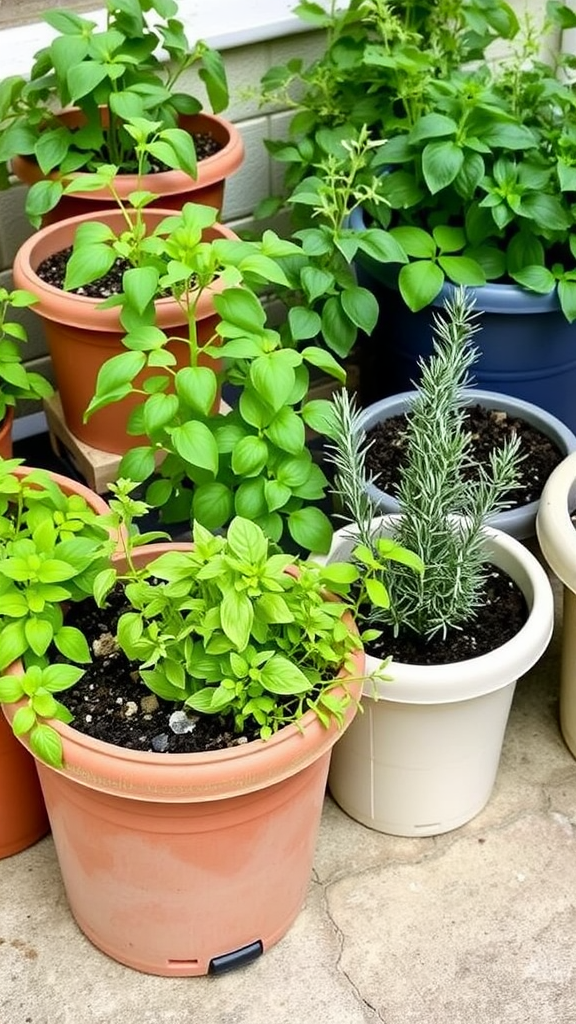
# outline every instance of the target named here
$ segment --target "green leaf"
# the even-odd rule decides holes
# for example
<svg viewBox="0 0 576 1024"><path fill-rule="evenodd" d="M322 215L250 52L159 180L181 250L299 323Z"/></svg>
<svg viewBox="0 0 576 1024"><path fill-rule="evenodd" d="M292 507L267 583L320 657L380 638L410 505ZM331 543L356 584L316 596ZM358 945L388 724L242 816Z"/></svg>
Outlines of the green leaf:
<svg viewBox="0 0 576 1024"><path fill-rule="evenodd" d="M251 479L247 480L240 484L236 492L234 502L236 514L254 520L268 513L264 492L264 480L260 477Z"/></svg>
<svg viewBox="0 0 576 1024"><path fill-rule="evenodd" d="M379 310L378 302L372 292L361 286L345 288L341 293L341 303L346 314L351 321L368 335L371 334L378 320Z"/></svg>
<svg viewBox="0 0 576 1024"><path fill-rule="evenodd" d="M324 399L316 399L306 403L303 407L302 412L302 417L307 426L318 434L329 437L334 437L334 416L332 403L328 400Z"/></svg>
<svg viewBox="0 0 576 1024"><path fill-rule="evenodd" d="M292 492L290 488L276 480L266 480L264 487L265 498L269 511L273 512L285 506L292 496Z"/></svg>
<svg viewBox="0 0 576 1024"><path fill-rule="evenodd" d="M119 469L120 476L139 482L143 481L153 474L155 469L155 453L153 448L149 446L139 446L129 450L122 458Z"/></svg>
<svg viewBox="0 0 576 1024"><path fill-rule="evenodd" d="M448 278L453 282L460 285L476 286L480 286L486 283L486 278L484 272L474 259L463 256L440 256L438 261L442 269Z"/></svg>
<svg viewBox="0 0 576 1024"><path fill-rule="evenodd" d="M391 233L396 241L400 244L407 254L412 257L426 259L434 257L436 253L436 244L432 235L420 228L407 226L392 229Z"/></svg>
<svg viewBox="0 0 576 1024"><path fill-rule="evenodd" d="M292 338L295 341L307 340L316 337L319 333L321 329L321 319L318 313L300 306L295 306L290 309L288 315L288 321Z"/></svg>
<svg viewBox="0 0 576 1024"><path fill-rule="evenodd" d="M146 356L142 352L125 351L109 358L101 367L98 373L96 387L96 395L103 397L114 393L124 386L131 385L134 379L146 365Z"/></svg>
<svg viewBox="0 0 576 1024"><path fill-rule="evenodd" d="M265 429L264 433L278 448L291 454L298 454L305 446L305 432L303 420L294 410L288 407L284 407L277 414L272 421Z"/></svg>
<svg viewBox="0 0 576 1024"><path fill-rule="evenodd" d="M43 723L39 723L31 730L29 738L30 746L33 753L37 758L53 767L58 768L62 767L63 753L62 742L57 732L51 727Z"/></svg>
<svg viewBox="0 0 576 1024"><path fill-rule="evenodd" d="M139 314L143 313L146 308L157 297L159 273L155 267L134 267L125 271L123 275L123 289L128 303L136 309Z"/></svg>
<svg viewBox="0 0 576 1024"><path fill-rule="evenodd" d="M228 546L237 557L253 565L265 559L268 551L268 544L260 529L249 519L238 516L231 521L227 535Z"/></svg>
<svg viewBox="0 0 576 1024"><path fill-rule="evenodd" d="M249 643L254 614L252 605L248 597L245 593L234 590L227 590L224 594L220 606L220 616L223 632L232 642L238 652L245 650ZM235 521L233 520L230 529Z"/></svg>
<svg viewBox="0 0 576 1024"><path fill-rule="evenodd" d="M215 406L218 390L218 382L215 372L207 367L197 366L193 367L186 367L176 372L175 385L176 392L193 411L207 417Z"/></svg>
<svg viewBox="0 0 576 1024"><path fill-rule="evenodd" d="M91 655L85 636L77 629L70 626L63 626L54 634L54 641L57 648L63 656L71 661L81 663L87 663L91 661Z"/></svg>
<svg viewBox="0 0 576 1024"><path fill-rule="evenodd" d="M424 260L420 260L402 267L399 276L398 283L401 294L410 311L415 312L429 305L439 293L444 283L444 275L440 267L430 261Z"/></svg>
<svg viewBox="0 0 576 1024"><path fill-rule="evenodd" d="M195 487L192 505L193 517L208 529L217 530L224 526L230 519L234 511L232 492L223 483L215 481Z"/></svg>
<svg viewBox="0 0 576 1024"><path fill-rule="evenodd" d="M31 705L27 705L17 710L12 721L12 729L15 736L22 736L29 732L34 726L36 722L36 714L34 709Z"/></svg>
<svg viewBox="0 0 576 1024"><path fill-rule="evenodd" d="M358 238L358 248L371 258L381 263L405 263L407 258L401 240L392 233L379 229L373 228L360 232Z"/></svg>
<svg viewBox="0 0 576 1024"><path fill-rule="evenodd" d="M273 655L263 667L260 674L261 681L268 692L280 695L286 695L304 693L311 689L311 685L308 679L297 665L281 655Z"/></svg>
<svg viewBox="0 0 576 1024"><path fill-rule="evenodd" d="M25 624L25 637L31 649L36 655L41 656L45 654L49 646L53 636L53 630L51 625L46 620L35 618L30 618Z"/></svg>
<svg viewBox="0 0 576 1024"><path fill-rule="evenodd" d="M308 506L290 514L288 521L289 532L298 545L305 550L312 551L322 554L327 553L330 547L333 531L330 521L324 513L316 507Z"/></svg>
<svg viewBox="0 0 576 1024"><path fill-rule="evenodd" d="M150 438L154 438L157 433L162 431L166 427L171 426L178 414L179 408L179 403L176 395L159 393L151 395L144 403L143 410L144 427L146 435Z"/></svg>
<svg viewBox="0 0 576 1024"><path fill-rule="evenodd" d="M24 691L22 687L22 675L9 675L0 677L0 703L14 703L20 700L24 697Z"/></svg>
<svg viewBox="0 0 576 1024"><path fill-rule="evenodd" d="M169 128L160 132L160 138L168 143L173 152L172 161L165 161L170 166L183 171L195 179L197 176L197 164L196 153L193 140L189 133L182 129L178 128Z"/></svg>
<svg viewBox="0 0 576 1024"><path fill-rule="evenodd" d="M511 275L516 282L529 290L542 294L547 294L553 290L556 285L556 279L552 273L544 267L540 266L529 266L521 269Z"/></svg>
<svg viewBox="0 0 576 1024"><path fill-rule="evenodd" d="M425 148L422 155L422 169L423 175L430 192L434 195L452 183L462 168L464 157L462 149L455 142L446 141L429 143Z"/></svg>
<svg viewBox="0 0 576 1024"><path fill-rule="evenodd" d="M409 140L411 144L421 141L425 139L452 136L456 135L458 131L458 124L450 118L442 114L436 114L432 113L419 118L409 135Z"/></svg>
<svg viewBox="0 0 576 1024"><path fill-rule="evenodd" d="M0 632L0 670L3 670L22 656L28 648L28 644L25 635L23 622L17 621L2 625Z"/></svg>
<svg viewBox="0 0 576 1024"><path fill-rule="evenodd" d="M245 331L249 335L260 329L264 328L266 320L266 315L261 304L254 294L246 289L236 288L228 288L224 293L214 296L213 301L216 309L222 319Z"/></svg>
<svg viewBox="0 0 576 1024"><path fill-rule="evenodd" d="M64 284L64 290L74 290L98 279L106 275L113 265L116 259L116 253L111 247L105 244L95 244L75 250L71 255L67 263Z"/></svg>
<svg viewBox="0 0 576 1024"><path fill-rule="evenodd" d="M236 475L246 477L258 475L266 467L269 455L268 446L262 438L254 435L250 435L242 439L235 448L232 454L232 470Z"/></svg>
<svg viewBox="0 0 576 1024"><path fill-rule="evenodd" d="M218 450L214 436L210 429L204 424L198 421L190 421L173 429L171 436L175 450L182 458L193 466L210 471L214 476L218 473L219 455Z"/></svg>
<svg viewBox="0 0 576 1024"><path fill-rule="evenodd" d="M371 577L365 577L365 583L366 591L371 604L375 607L386 609L390 607L390 601L388 591L382 582L378 579Z"/></svg>
<svg viewBox="0 0 576 1024"><path fill-rule="evenodd" d="M564 314L569 323L573 323L576 319L576 282L562 279L558 282L558 295L561 307Z"/></svg>
<svg viewBox="0 0 576 1024"><path fill-rule="evenodd" d="M249 373L251 382L258 395L275 411L281 409L285 404L293 389L295 381L294 367L285 357L288 353L280 349L259 357L251 363Z"/></svg>
<svg viewBox="0 0 576 1024"><path fill-rule="evenodd" d="M303 360L318 368L343 383L346 381L346 372L340 363L328 352L324 349L316 346L303 349L301 353Z"/></svg>
<svg viewBox="0 0 576 1024"><path fill-rule="evenodd" d="M67 83L71 101L75 102L94 91L99 84L107 77L108 73L107 66L96 61L82 61L82 62L70 68L67 77Z"/></svg>
<svg viewBox="0 0 576 1024"><path fill-rule="evenodd" d="M345 358L350 352L356 340L357 334L357 329L350 319L346 316L340 301L336 296L332 296L325 302L322 312L322 334L327 345L341 358Z"/></svg>

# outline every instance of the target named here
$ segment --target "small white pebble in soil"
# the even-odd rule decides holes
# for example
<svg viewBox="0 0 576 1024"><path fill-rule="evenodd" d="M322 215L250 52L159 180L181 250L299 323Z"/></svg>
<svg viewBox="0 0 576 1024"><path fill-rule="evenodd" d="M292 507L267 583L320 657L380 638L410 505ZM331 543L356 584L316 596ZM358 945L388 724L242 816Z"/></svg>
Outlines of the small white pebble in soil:
<svg viewBox="0 0 576 1024"><path fill-rule="evenodd" d="M106 632L92 642L92 648L93 652L96 657L104 657L118 652L119 648L115 637L110 632Z"/></svg>
<svg viewBox="0 0 576 1024"><path fill-rule="evenodd" d="M117 699L116 697L116 704L120 705L124 704L122 703L124 702L122 697L118 697Z"/></svg>
<svg viewBox="0 0 576 1024"><path fill-rule="evenodd" d="M142 711L147 714L151 714L155 712L159 707L159 703L157 698L154 694L150 694L141 698L140 702L140 706Z"/></svg>
<svg viewBox="0 0 576 1024"><path fill-rule="evenodd" d="M169 745L169 739L167 733L162 733L152 738L151 743L152 749L156 752L167 752Z"/></svg>
<svg viewBox="0 0 576 1024"><path fill-rule="evenodd" d="M132 701L128 701L125 706L124 713L125 717L128 718L132 717L138 713L138 706L136 702Z"/></svg>
<svg viewBox="0 0 576 1024"><path fill-rule="evenodd" d="M87 714L85 717L86 724L92 722L93 718L94 717L90 714Z"/></svg>
<svg viewBox="0 0 576 1024"><path fill-rule="evenodd" d="M182 710L179 710L172 713L169 719L169 725L173 733L180 734L188 733L194 731L198 720L198 716L189 717L186 712Z"/></svg>
<svg viewBox="0 0 576 1024"><path fill-rule="evenodd" d="M242 745L248 742L248 737L244 736L239 737L233 741L233 745Z"/></svg>

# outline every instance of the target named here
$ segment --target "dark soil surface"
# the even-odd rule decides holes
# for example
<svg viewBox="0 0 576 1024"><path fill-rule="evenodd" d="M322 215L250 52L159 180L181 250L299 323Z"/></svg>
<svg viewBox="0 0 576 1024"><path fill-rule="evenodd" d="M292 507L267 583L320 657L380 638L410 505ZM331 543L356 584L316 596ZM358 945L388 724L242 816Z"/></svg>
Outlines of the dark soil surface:
<svg viewBox="0 0 576 1024"><path fill-rule="evenodd" d="M461 661L479 656L497 648L517 634L526 621L528 612L523 594L510 577L493 567L488 570L481 603L475 618L459 629L451 629L444 638L439 635L428 641L411 631L403 630L395 638L390 628L385 627L380 637L368 645L367 650L372 656L384 659L390 656L396 661L407 664L428 665L438 665Z"/></svg>
<svg viewBox="0 0 576 1024"><path fill-rule="evenodd" d="M116 589L106 610L98 609L90 599L72 606L66 623L80 627L86 636L94 658L79 683L57 696L74 716L73 728L96 739L131 749L164 753L186 753L223 749L257 739L256 728L242 736L235 735L232 719L219 716L183 715L182 705L157 698L139 679L136 664L130 662L116 646L114 638L118 616L128 608L121 588ZM439 638L426 642L411 633L404 633L395 639L389 630L369 647L369 653L380 658L391 656L398 661L415 664L439 664L463 660L480 655L502 644L516 634L526 620L527 612L523 595L509 577L497 570L492 570L488 577L482 604L475 619L463 630L452 630L445 639ZM191 730L183 732L176 731L182 724Z"/></svg>
<svg viewBox="0 0 576 1024"><path fill-rule="evenodd" d="M122 292L123 273L132 267L127 260L118 258L108 273L92 282L75 289L70 289L70 292L97 300L104 299ZM63 290L67 265L72 253L72 246L53 254L40 263L36 271L37 275L46 283L56 288Z"/></svg>
<svg viewBox="0 0 576 1024"><path fill-rule="evenodd" d="M107 609L98 609L91 599L72 606L66 620L67 624L78 626L86 636L94 658L81 680L70 689L58 694L58 699L74 714L73 728L94 738L130 749L163 753L186 753L222 749L258 738L258 730L239 736L234 734L232 719L219 716L200 716L191 712L186 725L192 726L191 731L176 733L171 726L170 719L177 712L176 728L182 719L182 704L159 699L139 680L136 663L131 663L115 645L114 637L119 616L128 609L121 588L110 597Z"/></svg>
<svg viewBox="0 0 576 1024"><path fill-rule="evenodd" d="M513 506L524 505L539 499L547 478L564 457L559 449L541 432L523 420L510 416L504 411L488 409L479 405L469 407L465 425L472 435L470 454L476 464L488 466L490 452L515 432L521 437L520 451L524 457L520 467L521 485L508 493L507 499ZM367 436L372 443L366 458L367 471L374 477L375 484L385 493L396 495L406 448L405 433L407 418L405 414L391 417L368 431ZM474 465L467 471L470 478L474 477Z"/></svg>

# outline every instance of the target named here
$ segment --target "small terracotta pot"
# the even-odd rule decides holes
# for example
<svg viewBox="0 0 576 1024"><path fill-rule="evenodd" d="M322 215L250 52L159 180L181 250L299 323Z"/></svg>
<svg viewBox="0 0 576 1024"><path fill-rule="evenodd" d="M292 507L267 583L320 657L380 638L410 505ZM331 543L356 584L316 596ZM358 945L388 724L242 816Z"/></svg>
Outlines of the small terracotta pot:
<svg viewBox="0 0 576 1024"><path fill-rule="evenodd" d="M178 210L188 201L211 206L221 211L223 203L225 180L238 170L244 159L244 145L242 137L235 125L216 115L203 113L195 115L182 115L178 125L191 134L205 133L214 137L221 147L217 153L198 162L198 175L195 180L183 171L173 170L145 175L140 180L136 174L122 174L117 176L114 185L123 201L133 191L140 189L152 192L159 197L152 205L165 209ZM56 207L43 220L43 226L68 218L115 207L115 203L107 190L91 192L79 192L62 198ZM28 186L45 177L35 160L25 155L13 158L12 169L15 175ZM79 127L85 120L80 110L72 109L60 114L59 118L69 127ZM70 178L80 178L83 172L70 174ZM58 177L55 171L50 177Z"/></svg>
<svg viewBox="0 0 576 1024"><path fill-rule="evenodd" d="M27 848L45 835L49 829L49 823L33 757L16 739L4 718L0 714L0 858L8 857ZM49 473L50 477L68 494L80 494L97 513L104 514L109 513L109 507L103 499L80 483L55 473ZM27 467L19 467L13 471L18 476L25 476L34 471Z"/></svg>
<svg viewBox="0 0 576 1024"><path fill-rule="evenodd" d="M334 723L325 728L311 710L295 725L286 726L267 741L257 740L222 750L190 754L158 754L125 749L90 738L59 722L51 722L63 740L65 769L59 770L38 764L63 879L73 915L86 936L109 956L140 971L167 976L212 974L253 959L281 938L301 910L309 883L332 746L355 716L362 685L364 654L355 653L355 678L346 684L353 697L342 730ZM151 545L136 553L141 562L166 550L167 545ZM11 720L18 706L4 705L5 715Z"/></svg>
<svg viewBox="0 0 576 1024"><path fill-rule="evenodd" d="M32 310L42 318L66 424L74 436L94 448L121 455L145 439L127 435L127 423L131 410L142 401L140 395L132 395L97 412L84 424L84 413L95 392L97 376L102 365L111 357L124 351L122 340L126 332L120 325L118 308L100 309L101 302L56 288L42 281L36 271L44 259L71 246L78 226L87 220L101 221L120 233L124 224L121 211L114 210L110 212L96 211L88 215L68 219L41 229L21 246L14 259L13 274L16 287L28 289L39 298ZM175 338L187 336L187 329L181 309L173 298L163 298L156 303L157 325ZM197 311L198 340L201 346L212 337L218 318L212 302L213 295L222 289L217 282L201 295ZM167 347L175 356L178 368L187 366L189 358L188 344L174 340ZM153 209L145 211L146 224L151 230L173 211ZM236 238L235 233L221 224L206 231L206 241L217 237ZM145 371L134 382L138 387L150 372Z"/></svg>
<svg viewBox="0 0 576 1024"><path fill-rule="evenodd" d="M5 417L0 427L0 457L6 459L12 458L13 448L12 434L14 418L14 408L8 406Z"/></svg>

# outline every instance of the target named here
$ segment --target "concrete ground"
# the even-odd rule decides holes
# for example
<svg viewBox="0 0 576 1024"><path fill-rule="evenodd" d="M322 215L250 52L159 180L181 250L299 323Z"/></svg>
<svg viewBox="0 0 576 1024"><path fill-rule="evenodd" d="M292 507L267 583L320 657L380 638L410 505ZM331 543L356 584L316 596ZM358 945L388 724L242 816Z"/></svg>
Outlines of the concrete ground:
<svg viewBox="0 0 576 1024"><path fill-rule="evenodd" d="M554 640L543 660L517 687L495 791L487 808L464 828L436 838L401 839L381 835L351 821L327 796L312 880L304 909L286 937L252 965L220 977L167 979L139 974L108 959L82 936L68 911L50 837L24 853L0 862L0 1024L305 1024L316 1021L332 1024L576 1024L576 763L562 742L557 725L558 623Z"/></svg>

